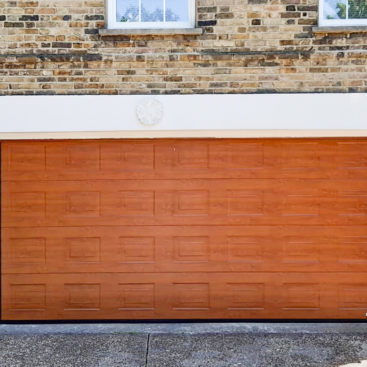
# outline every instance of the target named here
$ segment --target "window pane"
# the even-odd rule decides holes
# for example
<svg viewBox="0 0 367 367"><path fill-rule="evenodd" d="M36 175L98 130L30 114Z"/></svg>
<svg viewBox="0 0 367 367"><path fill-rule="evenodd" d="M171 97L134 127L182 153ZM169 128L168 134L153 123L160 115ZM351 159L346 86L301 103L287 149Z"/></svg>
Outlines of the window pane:
<svg viewBox="0 0 367 367"><path fill-rule="evenodd" d="M346 0L324 0L324 18L327 19L346 19Z"/></svg>
<svg viewBox="0 0 367 367"><path fill-rule="evenodd" d="M141 0L142 5L141 14L141 21L146 22L163 22L163 0Z"/></svg>
<svg viewBox="0 0 367 367"><path fill-rule="evenodd" d="M134 22L139 21L139 0L116 0L116 21L121 22Z"/></svg>
<svg viewBox="0 0 367 367"><path fill-rule="evenodd" d="M348 17L351 19L356 19L367 18L367 1L365 0L349 0L349 12Z"/></svg>
<svg viewBox="0 0 367 367"><path fill-rule="evenodd" d="M139 0L116 0L116 21L119 22L135 22L139 21Z"/></svg>
<svg viewBox="0 0 367 367"><path fill-rule="evenodd" d="M186 0L166 0L166 21L172 21L187 22L189 17L188 10L188 1Z"/></svg>

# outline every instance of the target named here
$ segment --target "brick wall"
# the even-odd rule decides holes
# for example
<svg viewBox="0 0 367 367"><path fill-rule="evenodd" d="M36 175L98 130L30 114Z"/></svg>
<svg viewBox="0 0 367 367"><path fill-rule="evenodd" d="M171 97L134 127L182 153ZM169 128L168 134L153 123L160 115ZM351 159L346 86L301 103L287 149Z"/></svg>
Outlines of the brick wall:
<svg viewBox="0 0 367 367"><path fill-rule="evenodd" d="M0 94L149 94L211 93L322 92L367 92L367 33L337 34L312 34L312 26L317 25L317 0L197 0L197 11L198 25L204 29L203 35L131 36L101 37L98 33L98 28L104 28L105 11L104 0L18 0L6 1L0 0Z"/></svg>

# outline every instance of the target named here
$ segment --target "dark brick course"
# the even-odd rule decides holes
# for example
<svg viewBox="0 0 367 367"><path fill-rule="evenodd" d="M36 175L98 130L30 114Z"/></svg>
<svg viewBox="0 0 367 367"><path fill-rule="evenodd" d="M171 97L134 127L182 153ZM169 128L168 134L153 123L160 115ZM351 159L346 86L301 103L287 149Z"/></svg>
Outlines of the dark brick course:
<svg viewBox="0 0 367 367"><path fill-rule="evenodd" d="M86 0L78 5L67 7L51 7L34 0L11 0L3 2L0 28L3 27L0 52L0 95L17 94L112 94L247 93L334 92L367 92L367 83L365 79L367 60L367 32L314 34L311 27L317 25L318 7L313 0L255 0L222 3L218 0L214 0L209 4L201 0L197 0L197 27L202 27L203 35L172 34L168 35L151 34L141 35L132 34L99 36L99 28L105 27L104 0Z"/></svg>

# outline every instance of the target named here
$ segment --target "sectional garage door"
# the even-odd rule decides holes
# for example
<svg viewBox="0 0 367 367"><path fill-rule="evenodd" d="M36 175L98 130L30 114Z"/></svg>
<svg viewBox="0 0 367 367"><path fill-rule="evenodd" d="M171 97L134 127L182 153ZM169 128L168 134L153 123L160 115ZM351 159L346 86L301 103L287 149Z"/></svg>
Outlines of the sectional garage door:
<svg viewBox="0 0 367 367"><path fill-rule="evenodd" d="M367 141L354 139L278 139L250 140L156 140L3 142L2 150L2 319L7 320L81 319L220 319L346 318L365 319L367 307Z"/></svg>

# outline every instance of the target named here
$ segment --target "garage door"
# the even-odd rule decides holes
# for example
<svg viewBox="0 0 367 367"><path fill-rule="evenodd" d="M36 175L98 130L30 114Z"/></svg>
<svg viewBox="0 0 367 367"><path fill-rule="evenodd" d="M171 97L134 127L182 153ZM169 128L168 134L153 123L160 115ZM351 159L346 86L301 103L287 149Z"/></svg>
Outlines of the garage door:
<svg viewBox="0 0 367 367"><path fill-rule="evenodd" d="M156 140L3 142L2 147L2 319L7 320L81 319L228 319L345 318L365 319L367 309L367 140L336 139Z"/></svg>

